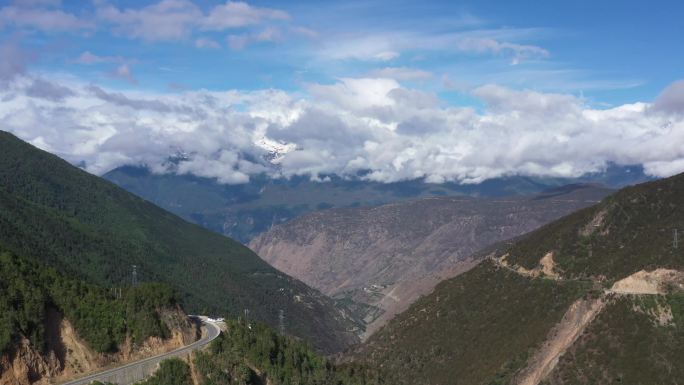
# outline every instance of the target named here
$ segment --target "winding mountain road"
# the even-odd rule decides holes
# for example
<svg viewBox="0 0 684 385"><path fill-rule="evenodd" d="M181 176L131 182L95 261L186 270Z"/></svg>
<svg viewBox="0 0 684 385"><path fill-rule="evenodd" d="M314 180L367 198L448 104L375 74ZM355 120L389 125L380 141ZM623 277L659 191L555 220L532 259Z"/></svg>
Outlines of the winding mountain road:
<svg viewBox="0 0 684 385"><path fill-rule="evenodd" d="M220 335L221 330L217 324L201 317L203 328L206 331L200 339L193 343L169 352L137 361L89 375L60 384L63 385L87 385L94 381L106 382L110 382L122 385L130 384L142 380L147 375L151 373L156 367L158 363L166 359L182 356L204 347Z"/></svg>

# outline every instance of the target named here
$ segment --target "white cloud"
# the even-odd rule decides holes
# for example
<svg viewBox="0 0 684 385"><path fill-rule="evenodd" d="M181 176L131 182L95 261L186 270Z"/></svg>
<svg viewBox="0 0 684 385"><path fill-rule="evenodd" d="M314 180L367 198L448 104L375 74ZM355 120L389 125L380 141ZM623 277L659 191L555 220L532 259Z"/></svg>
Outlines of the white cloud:
<svg viewBox="0 0 684 385"><path fill-rule="evenodd" d="M202 28L206 30L223 30L259 24L267 20L290 20L290 15L286 12L276 9L255 7L243 2L235 2L229 1L224 4L216 6L213 8L202 22Z"/></svg>
<svg viewBox="0 0 684 385"><path fill-rule="evenodd" d="M389 95L392 90L400 88L399 84L395 80L391 79L357 78L341 78L337 83L330 85L312 84L308 86L308 91L315 97L322 101L329 101L347 110L353 110L357 111L374 107L391 106L395 101Z"/></svg>
<svg viewBox="0 0 684 385"><path fill-rule="evenodd" d="M282 37L280 30L276 28L270 27L256 33L235 35L229 35L226 39L230 48L234 50L240 50L251 44L262 42L274 42L280 40Z"/></svg>
<svg viewBox="0 0 684 385"><path fill-rule="evenodd" d="M425 80L430 79L433 75L431 72L423 70L411 68L403 67L386 67L374 70L369 73L369 77L384 78L389 78L397 80Z"/></svg>
<svg viewBox="0 0 684 385"><path fill-rule="evenodd" d="M75 163L84 162L89 171L100 174L123 164L147 164L154 172L169 172L167 157L181 151L190 158L171 171L217 178L222 183L243 183L253 174L263 172L280 175L336 173L342 175L352 175L359 170L371 170L368 178L385 182L424 177L437 182L450 180L473 182L514 174L567 177L600 170L610 162L621 164L642 164L651 175L665 176L684 171L684 116L658 110L650 103L634 103L607 109L592 108L579 98L569 95L510 89L494 85L477 88L471 94L484 102L484 111L444 105L435 95L401 86L396 80L386 78L342 79L333 84L308 86L309 97L304 98L273 90L247 92L235 91L217 92L203 91L162 94L128 91L118 92L81 84L52 84L46 98L16 84L32 85L30 80L15 80L12 87L0 92L0 119L4 128ZM266 154L263 142L276 143L290 151L280 155L277 168L260 159Z"/></svg>
<svg viewBox="0 0 684 385"><path fill-rule="evenodd" d="M27 64L30 60L30 55L23 50L15 40L8 40L0 42L0 57L3 57L0 61L0 88L4 87L17 76L25 73Z"/></svg>
<svg viewBox="0 0 684 385"><path fill-rule="evenodd" d="M109 76L113 78L118 79L124 80L132 84L137 84L138 82L131 70L128 64L122 64L117 67L108 73Z"/></svg>
<svg viewBox="0 0 684 385"><path fill-rule="evenodd" d="M234 2L230 1L212 8L208 13L204 13L196 4L188 0L162 0L156 3L140 8L131 8L121 9L109 4L97 6L97 15L99 19L113 25L113 31L121 35L151 41L165 41L180 40L188 38L196 31L221 31L258 25L271 21L286 21L291 18L286 12L276 9L255 7L243 2ZM213 48L214 44L205 39L196 40L196 45L203 45L199 48Z"/></svg>
<svg viewBox="0 0 684 385"><path fill-rule="evenodd" d="M29 3L15 6L11 5L0 8L0 28L8 26L13 26L19 28L32 28L44 31L68 31L88 29L94 28L94 24L90 21L82 19L74 15L58 9L46 8L40 6L36 7L31 6L37 4ZM41 2L37 2L39 6Z"/></svg>
<svg viewBox="0 0 684 385"><path fill-rule="evenodd" d="M684 115L684 79L670 84L657 98L654 104L653 108L658 111Z"/></svg>
<svg viewBox="0 0 684 385"><path fill-rule="evenodd" d="M132 62L132 60L129 60L120 56L101 56L94 54L89 51L85 51L74 61L79 64L88 65L104 63L119 63Z"/></svg>
<svg viewBox="0 0 684 385"><path fill-rule="evenodd" d="M352 59L357 60L386 61L390 61L400 56L399 51L404 48L404 44L400 44L401 40L396 37L383 35L372 35L370 36L353 36L335 37L326 41L325 46L320 50L319 55L327 59L340 60Z"/></svg>
<svg viewBox="0 0 684 385"><path fill-rule="evenodd" d="M299 26L295 26L290 28L290 30L292 33L312 39L319 37L319 33L316 31L312 29L304 27Z"/></svg>
<svg viewBox="0 0 684 385"><path fill-rule="evenodd" d="M36 98L49 100L57 102L75 95L74 91L67 87L39 78L34 78L31 82L24 90L27 96Z"/></svg>
<svg viewBox="0 0 684 385"><path fill-rule="evenodd" d="M161 0L160 2L144 7L136 9L130 8L121 10L113 5L100 5L97 9L97 17L101 20L113 24L115 33L134 38L139 38L150 41L171 40L176 40L188 37L196 25L203 17L202 11L193 3L187 0Z"/></svg>
<svg viewBox="0 0 684 385"><path fill-rule="evenodd" d="M383 61L389 61L398 58L401 54L395 51L383 51L377 53L372 56L375 60L376 59Z"/></svg>
<svg viewBox="0 0 684 385"><path fill-rule="evenodd" d="M349 59L369 61L390 61L406 53L440 52L442 54L469 53L498 55L510 59L512 64L517 64L526 59L537 59L549 57L549 52L545 49L536 45L522 44L516 41L534 38L540 31L533 29L503 29L481 30L474 30L442 32L426 31L421 32L400 30L379 32L361 35L347 34L330 38L318 55L326 59L345 60Z"/></svg>
<svg viewBox="0 0 684 385"><path fill-rule="evenodd" d="M481 53L508 54L512 55L512 60L511 64L518 64L522 60L530 58L544 58L549 56L549 52L545 49L532 45L524 45L506 42L501 42L492 38L470 37L465 37L458 40L456 44L459 50L467 52Z"/></svg>

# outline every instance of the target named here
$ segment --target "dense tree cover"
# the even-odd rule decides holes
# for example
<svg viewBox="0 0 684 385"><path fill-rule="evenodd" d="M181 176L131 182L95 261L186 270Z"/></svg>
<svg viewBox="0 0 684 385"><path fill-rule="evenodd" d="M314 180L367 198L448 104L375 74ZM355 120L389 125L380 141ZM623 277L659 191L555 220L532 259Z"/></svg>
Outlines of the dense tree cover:
<svg viewBox="0 0 684 385"><path fill-rule="evenodd" d="M0 351L4 351L12 346L12 342L22 335L28 338L39 349L45 349L45 332L46 310L51 307L55 309L69 320L82 338L94 349L99 352L109 352L116 351L128 332L132 335L134 342L139 342L151 336L167 337L169 330L159 317L157 310L166 307L174 306L175 301L170 287L158 284L142 284L134 288L122 288L122 298L117 299L106 289L67 277L56 270L27 260L7 252L0 252Z"/></svg>
<svg viewBox="0 0 684 385"><path fill-rule="evenodd" d="M544 383L546 385L562 385L621 384L679 384L684 376L684 294L670 294L659 296L627 296L614 298L592 323L570 350L560 358L558 365ZM670 309L673 318L657 318L665 309Z"/></svg>
<svg viewBox="0 0 684 385"><path fill-rule="evenodd" d="M339 350L356 340L353 333L347 333L357 325L342 317L332 301L298 281L277 271L244 246L218 234L189 223L110 183L72 166L55 156L39 150L8 133L0 131L0 247L21 256L48 264L67 274L101 286L121 286L130 281L131 265L137 265L139 274L146 281L164 282L176 290L183 305L190 312L228 313L236 315L249 308L253 318L277 325L279 310L284 310L291 321L289 332L314 342L319 349ZM306 302L306 306L294 300L296 294Z"/></svg>
<svg viewBox="0 0 684 385"><path fill-rule="evenodd" d="M396 317L358 349L355 356L378 368L388 383L399 385L469 384L506 384L543 342L551 328L560 321L571 303L584 296L590 288L583 282L559 282L542 278L530 279L496 266L488 261L457 277L440 283L431 294L418 300L410 309Z"/></svg>
<svg viewBox="0 0 684 385"><path fill-rule="evenodd" d="M266 383L276 385L375 385L384 383L371 369L353 364L337 366L325 358L317 354L306 344L298 340L278 334L264 324L258 323L247 324L233 320L228 320L228 330L210 344L210 351L198 353L194 361L203 385L254 385Z"/></svg>
<svg viewBox="0 0 684 385"><path fill-rule="evenodd" d="M553 385L622 383L627 384L676 384L684 375L684 297L675 290L663 296L613 296L602 293L599 283L609 287L613 281L640 271L661 268L684 269L684 247L673 248L673 229L684 230L684 173L671 178L627 188L605 199L598 205L572 214L511 242L497 246L499 256L508 254L507 261L530 269L537 267L542 257L550 251L554 252L555 270L563 279L533 278L525 277L486 261L468 272L439 284L434 292L418 301L406 312L398 316L357 351L357 355L378 366L386 381L396 384L483 384L500 385L513 383L520 370L530 364L529 360L546 339L573 301L584 296L604 296L608 304L560 360L559 365L546 382Z"/></svg>
<svg viewBox="0 0 684 385"><path fill-rule="evenodd" d="M192 383L191 372L188 364L180 359L174 358L165 360L160 363L159 369L155 372L153 376L146 380L137 384L139 385L191 385Z"/></svg>
<svg viewBox="0 0 684 385"><path fill-rule="evenodd" d="M669 178L625 188L603 200L600 204L577 212L534 231L502 252L509 253L508 261L529 268L535 267L546 253L554 251L554 259L564 276L574 278L606 276L608 280L620 279L642 269L651 270L658 267L684 269L684 247L673 248L673 229L679 229L680 238L684 232L684 173Z"/></svg>

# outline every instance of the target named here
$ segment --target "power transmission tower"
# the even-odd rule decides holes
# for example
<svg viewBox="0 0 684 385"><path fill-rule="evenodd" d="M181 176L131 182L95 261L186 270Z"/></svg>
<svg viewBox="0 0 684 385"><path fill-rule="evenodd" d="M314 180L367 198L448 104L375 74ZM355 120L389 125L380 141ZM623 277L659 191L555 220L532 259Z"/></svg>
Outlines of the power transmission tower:
<svg viewBox="0 0 684 385"><path fill-rule="evenodd" d="M285 334L285 314L283 309L280 309L279 312L279 324L280 334L283 335Z"/></svg>
<svg viewBox="0 0 684 385"><path fill-rule="evenodd" d="M678 248L678 229L673 229L673 248L676 249Z"/></svg>
<svg viewBox="0 0 684 385"><path fill-rule="evenodd" d="M244 321L246 326L251 330L251 323L249 320L249 309L244 309Z"/></svg>
<svg viewBox="0 0 684 385"><path fill-rule="evenodd" d="M133 287L137 286L138 281L137 278L137 267L136 265L132 265L132 285Z"/></svg>

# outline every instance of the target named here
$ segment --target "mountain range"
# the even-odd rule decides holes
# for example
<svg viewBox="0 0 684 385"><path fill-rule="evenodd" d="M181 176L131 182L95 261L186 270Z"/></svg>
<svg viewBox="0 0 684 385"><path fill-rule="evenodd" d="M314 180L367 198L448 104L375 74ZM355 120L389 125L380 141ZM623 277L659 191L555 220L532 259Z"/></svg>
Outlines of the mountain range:
<svg viewBox="0 0 684 385"><path fill-rule="evenodd" d="M253 227L248 231L253 247L286 270L289 266L325 294L272 267L241 243L189 222L105 180L89 174L4 132L0 132L0 359L0 381L22 384L96 368L138 355L135 346L156 341L167 347L186 343L194 332L183 312L230 315L235 333L218 341L199 361L202 377L249 375L248 383L287 383L297 378L315 385L331 379L340 383L435 384L670 384L684 374L684 249L678 238L684 228L684 174L624 188L615 193L600 186L580 184L554 188L525 179L502 181L499 192L521 184L543 192L521 197L522 189L509 196L470 197L482 193L484 186L470 186L472 195L414 181L388 193L364 181L339 180L330 184L305 181L265 180L266 189L246 201L268 211L261 198L268 186L285 185L278 193L285 203L307 189L313 191L306 209L259 237ZM177 175L157 176L138 170L145 181L169 178L171 184L218 197L232 189L249 189L251 185L220 187L212 181ZM357 315L376 317L375 307L395 316L358 344L366 322ZM354 207L325 209L302 215L329 193ZM393 311L376 300L410 287L409 300ZM323 359L305 347L308 341L319 351L338 354L339 366ZM357 196L374 196L375 191L393 201L379 206ZM281 338L260 323L271 324L296 338ZM323 262L293 266L308 254ZM70 345L58 344L54 336L72 336ZM178 190L168 196L183 196Z"/></svg>
<svg viewBox="0 0 684 385"><path fill-rule="evenodd" d="M406 311L393 319L351 355L380 368L386 380L394 384L594 384L602 383L653 384L677 383L684 373L684 264L684 250L675 239L675 231L684 228L684 173L673 177L626 188L604 199L598 204L578 211L519 238L496 246L478 266L459 276L440 283L432 293L418 300Z"/></svg>
<svg viewBox="0 0 684 385"><path fill-rule="evenodd" d="M362 172L354 178L344 178L334 175L321 175L318 181L312 181L309 176L295 176L288 178L275 178L264 175L253 175L248 183L233 185L219 183L214 179L199 177L189 174L176 174L174 165L185 160L175 157L169 164L168 172L161 174L152 173L144 166L124 166L106 173L103 177L125 189L189 221L247 244L252 238L276 225L310 212L330 208L375 206L398 201L431 197L452 196L466 196L484 198L493 198L535 194L549 189L577 183L593 183L612 188L617 188L648 180L641 166L619 166L611 164L602 172L592 173L576 178L544 178L513 176L492 179L476 184L462 184L451 182L438 184L419 179L390 183L383 183L366 180Z"/></svg>
<svg viewBox="0 0 684 385"><path fill-rule="evenodd" d="M518 236L579 209L595 204L614 190L594 185L578 184L552 189L540 194L504 198L438 197L401 201L373 207L328 209L306 214L277 226L253 239L249 245L255 252L276 268L335 298L368 306L362 314L369 324L366 335L370 335L389 319L405 309L418 297L430 293L437 283L468 270L480 260L472 255L482 249L501 241Z"/></svg>

